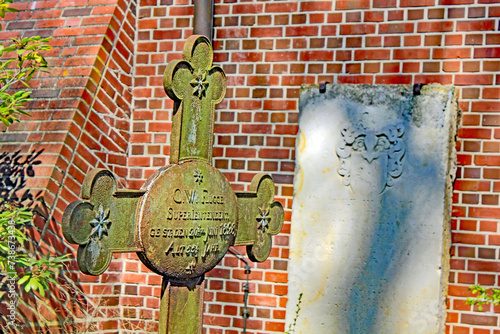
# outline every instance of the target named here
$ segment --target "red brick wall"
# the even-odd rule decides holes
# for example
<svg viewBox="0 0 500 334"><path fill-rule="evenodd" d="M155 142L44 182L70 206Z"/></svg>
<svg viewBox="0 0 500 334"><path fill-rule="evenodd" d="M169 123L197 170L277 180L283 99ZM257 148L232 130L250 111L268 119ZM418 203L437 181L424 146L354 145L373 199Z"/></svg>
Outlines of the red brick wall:
<svg viewBox="0 0 500 334"><path fill-rule="evenodd" d="M275 238L271 256L265 263L252 265L249 333L283 332L287 289L287 264L300 85L326 81L334 83L406 84L434 82L457 85L463 115L457 140L458 166L453 203L451 266L447 323L448 333L498 333L500 308L487 308L482 312L474 312L464 302L469 295L468 286L478 282L487 286L497 286L500 272L498 226L500 215L498 196L500 191L500 59L500 0L347 0L325 1L267 1L215 0L215 60L226 72L228 83L226 99L217 107L215 131L214 165L223 171L237 191L246 189L254 173L265 172L274 176L278 198L285 208L286 222L281 234ZM52 5L18 14L18 18L0 37L26 33L55 35L51 59L54 69L50 75L39 77L34 116L1 135L2 150L13 151L19 146L26 152L46 144L44 138L52 138L51 150L44 151L44 162L37 171L38 188L48 188L47 196L55 208L53 217L59 222L65 205L76 198L85 172L94 167L106 167L118 174L128 188L138 188L159 167L168 163L172 103L163 93L162 76L167 61L181 57L184 40L192 34L192 6L190 0L139 0L135 9L135 1L37 1ZM137 332L155 330L160 282L158 277L149 273L134 255L116 256L108 273L94 279L80 274L83 290L107 298L113 307L104 308L101 329L136 326ZM207 333L236 333L240 331L244 276L242 264L228 254L220 265L207 275L205 326ZM33 2L17 4L31 9Z"/></svg>

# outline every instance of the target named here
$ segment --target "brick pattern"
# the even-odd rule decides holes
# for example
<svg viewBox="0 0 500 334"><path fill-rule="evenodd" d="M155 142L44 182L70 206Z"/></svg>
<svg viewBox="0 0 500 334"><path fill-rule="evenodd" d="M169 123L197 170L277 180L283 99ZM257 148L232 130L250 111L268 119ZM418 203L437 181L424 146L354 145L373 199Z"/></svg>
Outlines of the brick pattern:
<svg viewBox="0 0 500 334"><path fill-rule="evenodd" d="M37 2L15 2L20 13L8 13L6 17L7 24L0 38L5 38L39 35L45 37L52 36L50 43L54 48L46 56L52 71L36 78L31 83L36 90L33 95L35 101L29 106L32 117L24 118L21 123L11 126L7 132L0 134L1 150L8 153L20 150L21 154L43 151L36 159L41 163L35 167L35 177L29 178L26 187L44 203L40 217L34 221L37 228L33 231L35 238L43 240L42 249L46 252L64 253L75 250L62 240L60 224L62 213L68 204L78 198L85 173L94 168L106 168L114 172L120 179L122 185L126 185L128 150L130 136L132 105L132 92L136 30L136 2L121 0L85 0L77 1L56 0ZM90 306L81 304L95 316L85 324L81 324L80 329L93 323L98 331L135 327L156 329L157 325L153 318L153 311L159 305L152 303L150 311L137 312L141 320L120 321L121 315L131 305L138 307L136 298L148 304L153 295L159 296L159 288L153 293L154 286L160 283L148 280L147 268L140 268L136 254L129 259L125 256L116 256L107 274L95 278L80 274L75 262L70 265L71 272L66 273L85 292L94 296L92 302L99 306L97 311L91 311ZM137 284L127 286L124 271L135 266L136 273L145 272L139 280L145 284L150 283L149 290L139 291ZM60 309L68 311L68 317L81 316L70 304ZM54 326L50 332L70 332L74 330L72 326L62 329Z"/></svg>
<svg viewBox="0 0 500 334"><path fill-rule="evenodd" d="M286 222L281 234L275 238L271 257L262 264L252 264L249 333L283 332L287 291L287 265L300 85L322 82L384 84L442 83L457 85L463 113L457 141L458 167L453 199L451 266L446 333L498 333L498 307L475 313L465 303L468 286L477 282L489 286L498 286L500 266L498 248L500 172L499 144L500 104L500 67L499 0L375 0L275 1L215 0L215 61L224 68L228 79L227 95L216 111L214 165L227 176L235 190L245 190L254 174L261 172L271 173L276 183L277 197L284 205ZM0 39L23 33L52 35L57 46L51 58L55 72L38 78L38 101L32 105L35 117L0 135L3 150L28 152L50 138L54 142L44 153L44 162L40 171L40 189L47 188L48 203L55 203L53 216L58 222L65 206L77 196L85 172L96 165L113 170L128 188L139 188L156 169L168 163L172 103L163 92L162 77L167 61L180 58L185 39L192 34L192 5L190 0L145 0L133 1L103 0L55 1L17 3L20 9L46 6L8 16L8 30L0 32ZM97 318L101 330L115 332L121 327L131 332L156 331L160 278L149 273L134 255L117 256L108 272L99 278L78 275L85 292L103 296L108 304L102 308L107 320ZM204 331L208 333L236 333L241 331L244 272L242 263L228 254L219 266L207 274Z"/></svg>

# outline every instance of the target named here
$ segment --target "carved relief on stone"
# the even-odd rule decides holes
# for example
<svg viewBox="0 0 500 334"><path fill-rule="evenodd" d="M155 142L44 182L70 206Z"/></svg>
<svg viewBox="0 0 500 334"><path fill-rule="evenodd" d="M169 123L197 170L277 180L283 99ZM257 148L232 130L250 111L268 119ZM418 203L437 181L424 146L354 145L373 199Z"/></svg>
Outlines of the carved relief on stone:
<svg viewBox="0 0 500 334"><path fill-rule="evenodd" d="M343 139L340 144L336 149L337 156L339 157L340 164L337 170L338 174L343 177L343 185L350 186L354 193L379 194L383 192L387 187L391 187L394 183L394 180L402 175L403 159L405 152L405 147L403 139L405 128L402 123L388 124L382 127L367 126L367 122L363 122L363 116L357 124L348 124L343 127L341 133Z"/></svg>

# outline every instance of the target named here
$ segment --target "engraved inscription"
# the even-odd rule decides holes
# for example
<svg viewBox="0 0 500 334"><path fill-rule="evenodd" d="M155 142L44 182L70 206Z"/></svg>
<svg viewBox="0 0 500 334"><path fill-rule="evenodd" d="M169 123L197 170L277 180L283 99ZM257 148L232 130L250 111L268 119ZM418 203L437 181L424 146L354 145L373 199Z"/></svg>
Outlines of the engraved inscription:
<svg viewBox="0 0 500 334"><path fill-rule="evenodd" d="M163 275L184 279L195 277L214 267L220 260L234 242L237 229L237 205L235 196L229 184L223 175L212 167L202 162L190 162L167 169L163 174L159 174L158 189L161 183L170 185L162 190L163 194L156 197L146 197L145 202L149 208L143 212L145 223L141 225L141 240L144 250L141 258L147 258L149 268Z"/></svg>

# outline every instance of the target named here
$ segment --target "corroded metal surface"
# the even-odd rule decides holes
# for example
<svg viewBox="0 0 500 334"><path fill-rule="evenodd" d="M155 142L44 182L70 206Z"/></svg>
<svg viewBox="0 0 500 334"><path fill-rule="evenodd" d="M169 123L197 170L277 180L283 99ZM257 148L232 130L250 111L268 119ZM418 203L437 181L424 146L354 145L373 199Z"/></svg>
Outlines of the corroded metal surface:
<svg viewBox="0 0 500 334"><path fill-rule="evenodd" d="M117 191L116 180L111 172L101 169L95 169L86 175L82 188L82 200L71 203L66 209L63 215L62 226L64 236L70 243L78 244L77 260L81 271L90 275L99 275L105 271L110 264L112 253L123 252L133 252L138 250L136 238L135 223L135 212L138 201L143 191Z"/></svg>
<svg viewBox="0 0 500 334"><path fill-rule="evenodd" d="M271 177L266 174L258 174L253 178L249 192L237 192L238 202L238 216L239 226L235 245L247 245L247 253L250 259L255 262L264 262L268 257L272 247L272 235L276 235L282 229L284 218L284 211L280 202L273 200L274 196L274 183Z"/></svg>
<svg viewBox="0 0 500 334"><path fill-rule="evenodd" d="M202 334L203 316L204 283L201 279L188 285L180 284L176 283L164 278L162 284L162 291L160 303L160 315L159 334L172 334L177 333L198 334Z"/></svg>
<svg viewBox="0 0 500 334"><path fill-rule="evenodd" d="M152 175L140 191L118 191L115 178L111 172L104 170L94 170L87 175L82 188L83 200L70 203L63 216L63 234L69 242L79 245L77 259L81 271L87 274L98 275L104 272L110 264L113 252L136 252L148 268L163 276L163 281L160 314L160 333L202 333L203 281L205 273L215 267L224 256L231 245L246 245L249 258L253 261L263 262L269 256L272 245L271 237L279 232L283 224L284 214L281 204L274 200L274 183L269 175L259 174L254 177L248 192L234 193L229 183L222 173L212 166L214 107L224 98L226 87L226 77L221 68L212 64L213 51L210 43L205 36L191 36L186 42L183 53L183 60L177 60L168 64L164 77L165 92L174 100L170 165L162 168Z"/></svg>
<svg viewBox="0 0 500 334"><path fill-rule="evenodd" d="M167 66L163 77L165 90L169 97L175 101L173 120L170 162L175 163L182 160L189 159L203 160L211 164L212 160L214 109L216 104L220 103L224 97L226 89L226 78L222 69L218 66L212 66L213 52L211 44L205 36L194 35L187 39L183 52L183 60L177 60L170 62Z"/></svg>
<svg viewBox="0 0 500 334"><path fill-rule="evenodd" d="M227 179L215 168L203 162L197 161L191 161L160 169L145 186L146 193L141 202L138 215L139 239L142 250L138 255L148 267L159 274L181 280L185 280L200 276L211 269L220 261L234 241L237 229L237 202L236 197Z"/></svg>

